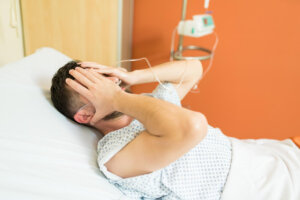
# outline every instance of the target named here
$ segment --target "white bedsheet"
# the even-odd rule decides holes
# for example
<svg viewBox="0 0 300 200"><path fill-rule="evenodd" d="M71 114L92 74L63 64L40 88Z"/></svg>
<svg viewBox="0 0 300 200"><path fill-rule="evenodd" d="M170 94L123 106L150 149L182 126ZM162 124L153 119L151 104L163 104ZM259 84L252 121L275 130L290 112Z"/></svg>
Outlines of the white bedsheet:
<svg viewBox="0 0 300 200"><path fill-rule="evenodd" d="M226 185L222 196L222 200L300 200L300 149L289 139L281 141L264 139L256 140L240 140L233 138L231 138L233 150L232 164Z"/></svg>
<svg viewBox="0 0 300 200"><path fill-rule="evenodd" d="M58 68L71 59L59 52L49 48L43 48L34 54L23 59L0 68L0 196L0 200L51 200L81 200L85 199L92 200L114 200L118 199L127 200L125 196L105 179L98 169L96 158L96 145L101 136L94 131L83 126L79 126L56 111L49 99L50 80ZM238 140L231 138L233 149L233 158L230 173L222 196L222 200L269 200L300 200L300 151L289 139L281 142L273 140Z"/></svg>
<svg viewBox="0 0 300 200"><path fill-rule="evenodd" d="M81 200L85 199L90 200L109 200L126 199L119 190L109 183L100 172L96 160L96 147L98 140L103 136L95 131L86 127L80 126L67 119L57 111L51 104L49 92L51 78L58 68L65 64L70 58L55 50L48 48L44 48L31 55L17 62L9 64L0 68L0 182L0 199L3 200L64 200Z"/></svg>

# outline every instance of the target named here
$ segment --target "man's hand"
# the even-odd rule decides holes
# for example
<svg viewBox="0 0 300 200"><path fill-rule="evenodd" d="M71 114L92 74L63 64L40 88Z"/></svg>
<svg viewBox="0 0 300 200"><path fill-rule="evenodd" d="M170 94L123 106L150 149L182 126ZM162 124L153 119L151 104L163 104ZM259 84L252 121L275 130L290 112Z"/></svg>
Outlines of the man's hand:
<svg viewBox="0 0 300 200"><path fill-rule="evenodd" d="M108 67L110 66L101 65L97 63L93 62L83 62L79 63L82 68L91 68L95 70L97 72L106 75L110 76L114 76L118 78L122 81L124 85L123 86L127 88L132 85L134 84L134 77L130 74L132 73L128 72L125 68Z"/></svg>
<svg viewBox="0 0 300 200"><path fill-rule="evenodd" d="M92 125L101 119L108 114L109 114L116 110L114 101L117 95L118 94L123 92L121 88L116 84L112 81L106 78L92 69L83 69L79 67L76 67L75 70L70 70L70 74L76 79L76 81L68 78L66 81L67 84L81 95L88 99L92 103L96 110L96 112L90 122Z"/></svg>
<svg viewBox="0 0 300 200"><path fill-rule="evenodd" d="M164 63L155 66L151 68L136 70L129 72L124 71L119 68L116 68L100 65L96 63L88 62L84 62L80 64L84 68L96 68L99 73L117 77L129 85L133 85L153 82L157 82L157 78L162 82L168 81L173 84L177 92L180 99L183 99L186 95L194 86L202 76L203 72L202 63L198 60L187 60L183 61L176 61Z"/></svg>

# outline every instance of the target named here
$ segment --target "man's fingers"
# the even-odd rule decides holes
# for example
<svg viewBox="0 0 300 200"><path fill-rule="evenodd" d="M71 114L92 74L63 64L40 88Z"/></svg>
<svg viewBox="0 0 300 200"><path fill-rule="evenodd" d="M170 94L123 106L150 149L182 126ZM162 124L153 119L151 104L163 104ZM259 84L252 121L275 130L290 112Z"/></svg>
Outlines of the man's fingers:
<svg viewBox="0 0 300 200"><path fill-rule="evenodd" d="M91 62L83 62L79 63L82 68L92 68L101 69L108 68L108 66L97 64L99 63Z"/></svg>
<svg viewBox="0 0 300 200"><path fill-rule="evenodd" d="M79 82L83 85L87 87L88 88L90 88L93 84L93 82L88 78L80 72L77 70L70 70L69 73Z"/></svg>
<svg viewBox="0 0 300 200"><path fill-rule="evenodd" d="M125 72L128 72L128 70L124 68L121 67L117 68Z"/></svg>
<svg viewBox="0 0 300 200"><path fill-rule="evenodd" d="M116 75L115 71L112 69L94 69L93 71L103 74L112 75Z"/></svg>
<svg viewBox="0 0 300 200"><path fill-rule="evenodd" d="M118 71L126 72L128 71L124 68L119 67L121 68L115 68L111 67L109 68L104 68L94 69L97 71L101 73L113 73L117 74Z"/></svg>
<svg viewBox="0 0 300 200"><path fill-rule="evenodd" d="M89 72L92 74L97 78L101 80L105 79L103 78L105 77L100 74L96 72L98 72L98 70L92 69L91 69Z"/></svg>
<svg viewBox="0 0 300 200"><path fill-rule="evenodd" d="M67 78L66 81L67 85L69 86L81 95L85 97L86 98L91 101L93 96L92 95L89 90L74 80L73 80L69 78Z"/></svg>
<svg viewBox="0 0 300 200"><path fill-rule="evenodd" d="M85 69L78 67L76 67L75 70L79 72L86 78L92 82L95 83L98 81L97 77L93 74L92 74L90 70Z"/></svg>
<svg viewBox="0 0 300 200"><path fill-rule="evenodd" d="M121 79L125 77L127 75L124 73L119 71L119 70L112 68L108 68L110 69L97 69L93 70L101 74L105 74L111 76L115 76Z"/></svg>

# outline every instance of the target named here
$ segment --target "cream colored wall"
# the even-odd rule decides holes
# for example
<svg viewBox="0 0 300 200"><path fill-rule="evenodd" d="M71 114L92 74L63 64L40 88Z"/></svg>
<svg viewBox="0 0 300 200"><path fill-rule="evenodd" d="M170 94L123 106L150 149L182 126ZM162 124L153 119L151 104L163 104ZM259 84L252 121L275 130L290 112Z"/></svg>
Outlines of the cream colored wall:
<svg viewBox="0 0 300 200"><path fill-rule="evenodd" d="M20 11L19 0L0 0L0 66L10 62L15 61L23 57L23 50L22 29L21 24ZM13 9L15 4L15 9ZM12 26L16 25L16 27Z"/></svg>
<svg viewBox="0 0 300 200"><path fill-rule="evenodd" d="M76 0L21 0L23 28L24 32L25 55L31 54L37 49L44 46L48 46L56 49L72 58L87 61L93 61L108 65L116 65L116 62L122 58L129 58L131 55L131 44L126 43L122 43L122 40L131 41L131 26L129 26L133 11L130 6L133 0L88 0L90 1Z"/></svg>
<svg viewBox="0 0 300 200"><path fill-rule="evenodd" d="M104 20L105 23L109 22L110 26L101 24L97 24L93 27L98 27L97 30L100 30L99 27L114 27L111 31L104 31L108 34L97 34L97 39L92 36L77 38L84 47L89 45L90 51L85 51L88 49L80 48L80 54L72 52L77 48L72 47L71 50L65 50L67 45L57 45L58 38L55 36L55 41L51 43L52 36L47 39L48 34L53 32L48 30L41 34L40 28L37 34L32 33L38 26L36 14L36 9L29 13L27 9L31 2L36 6L35 4L46 4L51 2L51 5L56 2L52 0L41 0L37 1L27 0L22 0L22 6L20 0L0 0L0 66L7 63L14 61L34 52L38 48L42 46L51 46L74 58L85 60L91 60L100 62L104 64L112 64L121 59L127 59L131 58L132 29L133 13L133 8L134 0L110 0L94 1L101 4L97 13L105 14L105 10L110 13L102 16L111 20ZM64 0L59 2L61 8L66 2L69 8L70 6L70 1L74 4L73 7L83 6L83 2L77 0L77 4L74 0ZM91 22L91 17L88 21L87 19L80 20L82 25L79 27L83 27ZM46 12L50 7L45 7L48 9L37 9L39 10L43 10L44 14L43 20L47 16ZM122 63L122 66L130 69L131 63ZM92 13L95 8L87 8L88 13ZM46 41L38 42L42 35L45 40ZM60 36L67 32L69 31L61 31ZM89 38L90 42L83 40L85 38ZM12 27L15 21L17 25L16 27ZM16 9L12 10L10 8L14 8L14 2ZM25 25L23 30L22 21ZM23 14L23 19L21 19L21 14ZM72 37L77 34L72 33ZM36 23L31 24L32 20ZM97 19L97 17L93 17L92 19ZM62 20L54 20L58 22ZM90 1L91 6L93 1ZM114 25L112 26L112 21Z"/></svg>

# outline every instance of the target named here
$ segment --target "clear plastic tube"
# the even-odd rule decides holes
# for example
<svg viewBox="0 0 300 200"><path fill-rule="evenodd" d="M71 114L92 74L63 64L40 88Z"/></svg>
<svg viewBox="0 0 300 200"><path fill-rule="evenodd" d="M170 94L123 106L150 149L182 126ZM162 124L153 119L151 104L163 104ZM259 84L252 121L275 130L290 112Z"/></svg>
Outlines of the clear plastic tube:
<svg viewBox="0 0 300 200"><path fill-rule="evenodd" d="M198 93L201 91L197 90L199 82L203 79L204 76L208 73L212 66L213 62L213 60L216 48L219 42L219 38L216 32L214 32L215 37L215 39L216 37L215 42L213 46L210 60L209 64L205 71L204 71L202 76L201 77L194 86L192 90L189 92L194 93Z"/></svg>
<svg viewBox="0 0 300 200"><path fill-rule="evenodd" d="M157 75L155 74L149 61L146 57L142 57L144 58L131 59L125 60L121 60L116 63L117 64L124 62L132 62L136 61L145 60L152 73L154 77L160 85L166 89L167 90L169 90L169 88L165 87L162 83ZM178 88L181 86L181 85L183 81L187 66L187 63L185 63L185 67L184 71L181 76L181 77L179 84L175 87Z"/></svg>
<svg viewBox="0 0 300 200"><path fill-rule="evenodd" d="M209 64L208 66L201 77L194 86L192 90L190 92L194 93L198 93L201 91L194 91L197 90L199 82L203 79L204 76L208 73L212 66L213 62L213 60L216 48L219 42L219 38L216 32L214 32L215 38L215 42L213 46ZM173 30L172 34L171 45L171 50L170 61L173 61L174 48L175 38L175 34L178 27L177 25Z"/></svg>
<svg viewBox="0 0 300 200"><path fill-rule="evenodd" d="M218 36L216 32L214 32L215 38L216 36L215 42L213 46L210 60L209 64L207 68L204 72L202 76L197 82L194 86L192 90L189 92L196 93L198 92L192 91L195 90L198 88L198 84L209 71L211 69L216 48L219 42L219 40ZM148 66L151 70L153 74L153 75L159 84L163 87L168 90L162 83L156 74L155 74L149 61L146 57L142 57L142 58L133 59L121 60L116 63L116 65L120 63L127 62L132 62L144 60L147 64ZM171 46L171 52L170 61L173 61L174 46L175 38L175 34L178 27L176 26L173 31L172 33ZM177 87L178 88L181 86L184 79L184 76L187 69L187 65L185 62L185 68L183 73L182 73L180 81Z"/></svg>

